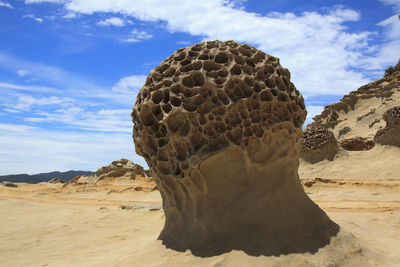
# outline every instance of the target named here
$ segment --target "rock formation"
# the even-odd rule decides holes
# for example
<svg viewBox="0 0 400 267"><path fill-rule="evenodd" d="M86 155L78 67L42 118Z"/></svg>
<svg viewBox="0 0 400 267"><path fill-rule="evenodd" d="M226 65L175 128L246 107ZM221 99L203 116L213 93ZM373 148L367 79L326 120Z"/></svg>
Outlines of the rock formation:
<svg viewBox="0 0 400 267"><path fill-rule="evenodd" d="M377 131L385 126L385 122L382 117L386 110L399 105L400 101L400 72L397 71L392 74L385 77L362 86L358 90L353 91L346 95L337 103L326 106L321 114L314 117L314 122L310 125L332 131L337 139L339 140L357 137L372 139Z"/></svg>
<svg viewBox="0 0 400 267"><path fill-rule="evenodd" d="M93 175L85 176L78 176L71 179L70 183L84 183L93 184L106 179L135 180L139 176L143 177L147 177L147 176L143 167L139 165L133 163L133 162L126 159L120 159L122 160L113 161L110 165L103 167L99 168Z"/></svg>
<svg viewBox="0 0 400 267"><path fill-rule="evenodd" d="M224 42L213 41L200 43L177 51L151 71L137 98L132 114L134 124L133 137L137 153L145 158L162 196L165 215L165 225L159 237L167 247L183 251L189 248L195 255L210 256L236 249L240 249L251 255L277 255L283 253L314 252L330 242L330 238L337 233L338 227L304 192L297 173L302 142L302 127L306 114L303 98L290 80L290 72L279 65L279 60L252 47L231 41Z"/></svg>
<svg viewBox="0 0 400 267"><path fill-rule="evenodd" d="M340 146L349 151L359 151L368 150L372 149L375 145L374 141L366 138L358 137L353 137L355 138L350 138L340 141Z"/></svg>
<svg viewBox="0 0 400 267"><path fill-rule="evenodd" d="M50 180L49 179L49 183L65 183L66 181L62 179L58 178L54 178Z"/></svg>
<svg viewBox="0 0 400 267"><path fill-rule="evenodd" d="M383 145L388 145L399 146L400 148L400 106L396 106L384 112L383 119L384 119L386 123L386 127L382 129L378 130L374 138L375 142L376 142Z"/></svg>
<svg viewBox="0 0 400 267"><path fill-rule="evenodd" d="M336 138L332 132L322 128L316 127L307 127L303 134L303 147L302 151L301 156L304 160L311 163L315 163L327 159L332 161L334 157L338 152L338 146Z"/></svg>

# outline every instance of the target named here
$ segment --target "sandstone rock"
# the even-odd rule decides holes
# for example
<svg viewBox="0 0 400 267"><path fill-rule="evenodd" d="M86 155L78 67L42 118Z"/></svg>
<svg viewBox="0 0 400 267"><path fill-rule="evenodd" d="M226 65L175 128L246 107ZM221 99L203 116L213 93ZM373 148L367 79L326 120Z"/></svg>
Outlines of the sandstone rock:
<svg viewBox="0 0 400 267"><path fill-rule="evenodd" d="M54 178L50 180L49 183L64 183L67 182L62 179L58 178Z"/></svg>
<svg viewBox="0 0 400 267"><path fill-rule="evenodd" d="M327 130L318 127L312 126L306 129L303 133L303 147L302 151L301 156L304 160L311 163L315 163L324 160L324 159L333 160L338 151L338 146L337 141L333 133Z"/></svg>
<svg viewBox="0 0 400 267"><path fill-rule="evenodd" d="M351 130L352 129L348 126L347 126L343 128L339 131L339 136L337 137L340 137L350 132Z"/></svg>
<svg viewBox="0 0 400 267"><path fill-rule="evenodd" d="M152 70L138 96L132 112L132 118L134 123L133 136L137 153L145 158L162 196L165 215L165 225L159 237L167 247L183 251L190 248L195 255L210 256L236 249L240 249L251 255L277 255L283 253L314 252L330 242L330 238L338 232L338 226L305 194L297 173L302 141L302 127L306 114L303 98L290 80L290 71L281 67L278 59L252 47L231 41L224 42L214 41L197 44L177 51Z"/></svg>
<svg viewBox="0 0 400 267"><path fill-rule="evenodd" d="M340 142L341 147L349 151L357 151L368 150L372 149L375 145L374 141L366 138L358 137L354 137L356 138L351 138L345 139L341 141Z"/></svg>
<svg viewBox="0 0 400 267"><path fill-rule="evenodd" d="M355 104L359 101L365 99L375 98L380 99L385 99L389 100L395 91L400 89L400 72L397 71L391 75L389 75L381 79L372 82L359 88L358 90L350 92L349 94L344 96L340 101L340 102L325 106L323 112L313 118L314 122L310 125L313 126L331 130L335 128L336 125L344 120L339 117L339 112L343 112L347 113L351 110L354 110ZM377 111L373 109L368 113L363 115L357 118L357 120L361 120L364 116L373 114Z"/></svg>
<svg viewBox="0 0 400 267"><path fill-rule="evenodd" d="M399 146L400 148L400 106L396 106L388 110L384 113L383 118L386 122L386 127L382 129L378 130L374 138L374 142L384 145L388 145Z"/></svg>
<svg viewBox="0 0 400 267"><path fill-rule="evenodd" d="M97 170L95 175L101 178L102 177L119 177L124 176L127 174L129 175L131 179L135 179L137 175L144 176L146 176L146 174L143 167L137 164L134 164L133 162L126 159L122 159L120 160L114 161L108 166L103 167Z"/></svg>
<svg viewBox="0 0 400 267"><path fill-rule="evenodd" d="M77 183L94 184L105 179L113 179L135 180L137 176L148 177L143 167L130 161L126 159L120 159L122 160L113 161L110 165L99 168L93 175L85 176L78 176L71 179L70 183Z"/></svg>

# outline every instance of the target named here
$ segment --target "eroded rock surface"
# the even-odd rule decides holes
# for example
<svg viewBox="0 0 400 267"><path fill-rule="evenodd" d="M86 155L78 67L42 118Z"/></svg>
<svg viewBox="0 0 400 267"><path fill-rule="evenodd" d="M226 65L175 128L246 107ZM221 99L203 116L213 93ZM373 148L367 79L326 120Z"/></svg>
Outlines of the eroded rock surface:
<svg viewBox="0 0 400 267"><path fill-rule="evenodd" d="M93 184L99 181L107 179L111 179L116 178L122 180L135 180L137 176L148 177L143 167L130 161L126 159L120 159L122 160L113 161L110 165L99 168L93 175L85 176L78 176L71 179L70 183L82 183Z"/></svg>
<svg viewBox="0 0 400 267"><path fill-rule="evenodd" d="M50 180L49 179L49 183L66 183L66 181L62 179L58 178L54 178Z"/></svg>
<svg viewBox="0 0 400 267"><path fill-rule="evenodd" d="M321 128L313 126L315 127L308 127L303 133L303 147L302 151L301 156L304 160L311 163L315 163L326 159L333 160L335 156L338 152L338 146L337 141L334 135L331 131Z"/></svg>
<svg viewBox="0 0 400 267"><path fill-rule="evenodd" d="M400 146L400 106L396 106L388 110L384 113L383 118L384 119L386 123L386 127L382 129L378 130L374 138L375 142L383 145L387 145Z"/></svg>
<svg viewBox="0 0 400 267"><path fill-rule="evenodd" d="M340 146L349 151L359 151L368 150L372 149L375 145L374 141L366 138L358 137L353 137L355 138L350 138L340 141Z"/></svg>
<svg viewBox="0 0 400 267"><path fill-rule="evenodd" d="M299 180L297 171L302 143L302 127L306 114L303 98L290 80L290 72L281 66L278 59L252 47L231 41L224 42L215 41L200 43L177 51L152 70L138 96L132 112L132 118L134 123L133 136L137 153L145 158L162 196L165 215L165 226L159 237L166 246L179 250L191 249L195 255L211 256L237 248L253 255L273 255L296 252L315 252L321 247L329 243L331 236L337 234L338 226L330 220L324 212L307 197Z"/></svg>

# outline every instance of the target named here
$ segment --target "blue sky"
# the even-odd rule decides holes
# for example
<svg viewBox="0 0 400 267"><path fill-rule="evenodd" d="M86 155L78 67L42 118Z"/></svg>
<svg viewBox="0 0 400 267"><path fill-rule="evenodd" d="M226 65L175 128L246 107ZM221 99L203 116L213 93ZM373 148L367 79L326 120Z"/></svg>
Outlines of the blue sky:
<svg viewBox="0 0 400 267"><path fill-rule="evenodd" d="M293 82L305 97L309 114L307 123L328 104L338 101L343 95L371 81L382 77L385 68L396 63L400 55L400 23L398 16L400 9L400 0L364 0L344 1L316 0L312 1L288 0L255 1L225 0L182 1L172 0L0 0L0 174L23 173L33 173L73 169L94 170L117 159L126 158L145 166L144 160L134 152L134 146L131 137L132 126L130 113L136 97L149 71L177 49L205 40L234 40L252 45L281 59L281 64L290 70Z"/></svg>

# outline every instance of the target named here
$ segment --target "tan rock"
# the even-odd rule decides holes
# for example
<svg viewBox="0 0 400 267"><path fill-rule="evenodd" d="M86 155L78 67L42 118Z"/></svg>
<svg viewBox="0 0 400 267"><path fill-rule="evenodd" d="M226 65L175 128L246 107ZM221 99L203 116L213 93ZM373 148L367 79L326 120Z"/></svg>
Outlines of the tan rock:
<svg viewBox="0 0 400 267"><path fill-rule="evenodd" d="M318 127L308 127L303 133L303 147L302 151L301 156L304 160L311 163L315 163L326 159L333 160L335 156L338 152L338 146L337 141L334 135L331 131Z"/></svg>
<svg viewBox="0 0 400 267"><path fill-rule="evenodd" d="M231 41L224 42L214 41L200 43L177 51L152 70L138 96L132 114L134 125L133 136L137 153L145 158L162 196L165 215L165 225L159 237L167 247L179 250L191 249L195 255L209 256L237 249L252 255L275 255L283 253L314 252L330 242L330 238L338 232L338 226L305 194L297 173L302 142L302 127L306 114L303 98L290 80L290 72L279 65L279 60L252 47Z"/></svg>
<svg viewBox="0 0 400 267"><path fill-rule="evenodd" d="M372 149L375 145L374 141L366 138L358 137L353 137L355 138L350 138L340 141L340 146L349 151L359 151L368 150Z"/></svg>
<svg viewBox="0 0 400 267"><path fill-rule="evenodd" d="M384 112L383 119L384 119L386 123L386 127L378 130L374 138L375 142L376 142L383 145L388 145L399 146L400 148L400 106L396 106Z"/></svg>

